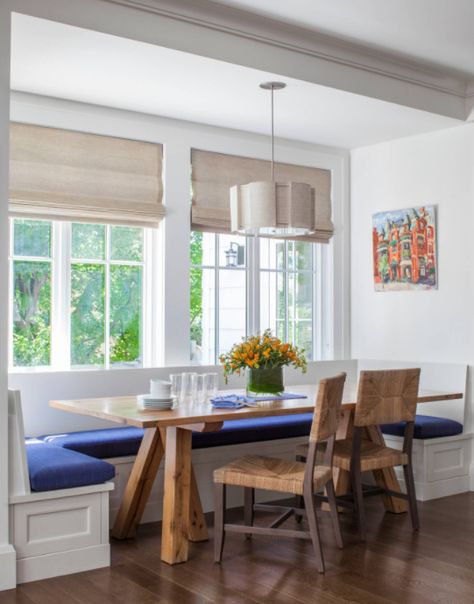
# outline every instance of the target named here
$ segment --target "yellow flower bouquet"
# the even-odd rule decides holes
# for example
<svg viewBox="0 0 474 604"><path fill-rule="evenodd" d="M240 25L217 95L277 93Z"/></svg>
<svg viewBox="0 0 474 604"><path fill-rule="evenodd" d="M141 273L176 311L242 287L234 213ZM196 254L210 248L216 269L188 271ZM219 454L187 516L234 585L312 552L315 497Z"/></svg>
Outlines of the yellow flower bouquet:
<svg viewBox="0 0 474 604"><path fill-rule="evenodd" d="M307 364L303 349L288 343L283 343L279 338L272 336L271 330L267 329L262 334L243 338L241 342L236 344L227 353L220 355L220 361L223 366L226 380L229 374L237 373L239 376L243 370L248 370L247 390L253 393L264 394L276 394L283 391L282 366L292 366L302 369L303 373L307 371Z"/></svg>

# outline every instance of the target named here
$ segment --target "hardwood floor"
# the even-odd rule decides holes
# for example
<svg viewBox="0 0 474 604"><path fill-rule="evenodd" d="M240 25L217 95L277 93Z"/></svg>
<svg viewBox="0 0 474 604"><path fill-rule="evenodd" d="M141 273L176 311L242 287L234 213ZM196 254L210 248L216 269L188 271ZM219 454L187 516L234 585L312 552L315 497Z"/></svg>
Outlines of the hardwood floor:
<svg viewBox="0 0 474 604"><path fill-rule="evenodd" d="M104 569L21 585L18 589L0 593L0 604L153 604L201 604L208 603L231 604L267 603L278 604L322 604L339 602L424 604L428 603L465 604L474 602L474 492L420 504L421 532L413 535L408 514L396 515L385 513L381 502L374 499L367 502L368 543L360 544L350 515L342 514L341 523L346 546L341 552L335 546L329 513L321 512L321 529L327 572L323 577L316 572L310 542L256 537L249 541L237 534L227 535L222 565L213 564L213 542L190 544L190 562L172 567L160 561L160 524L141 525L136 539L120 542L112 541L112 567ZM257 513L257 524L271 517Z"/></svg>

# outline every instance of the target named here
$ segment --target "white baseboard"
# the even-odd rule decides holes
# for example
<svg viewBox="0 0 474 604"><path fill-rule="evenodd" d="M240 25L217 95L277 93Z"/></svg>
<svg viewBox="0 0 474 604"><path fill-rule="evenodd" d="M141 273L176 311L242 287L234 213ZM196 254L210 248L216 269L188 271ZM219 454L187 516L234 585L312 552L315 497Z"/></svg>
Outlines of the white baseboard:
<svg viewBox="0 0 474 604"><path fill-rule="evenodd" d="M413 444L413 458L416 492L418 501L426 501L470 491L473 483L470 474L470 466L472 443L472 433L463 433L454 436L432 439L414 439ZM385 440L388 446L398 449L402 448L403 438L385 435ZM401 468L396 468L397 477L404 488L403 472Z"/></svg>
<svg viewBox="0 0 474 604"><path fill-rule="evenodd" d="M472 491L474 491L474 464L473 464L470 475L470 486L469 490Z"/></svg>
<svg viewBox="0 0 474 604"><path fill-rule="evenodd" d="M28 558L18 560L17 567L17 580L18 584L59 576L101 568L110 565L110 544L102 544L81 549L59 552Z"/></svg>
<svg viewBox="0 0 474 604"><path fill-rule="evenodd" d="M16 587L16 553L13 546L8 544L0 547L0 591L12 589Z"/></svg>
<svg viewBox="0 0 474 604"><path fill-rule="evenodd" d="M441 480L429 483L423 483L415 480L415 484L417 500L422 502L449 496L467 492L471 490L469 476L461 476ZM399 482L403 491L406 491L404 478L403 477L403 472L397 468L396 471Z"/></svg>

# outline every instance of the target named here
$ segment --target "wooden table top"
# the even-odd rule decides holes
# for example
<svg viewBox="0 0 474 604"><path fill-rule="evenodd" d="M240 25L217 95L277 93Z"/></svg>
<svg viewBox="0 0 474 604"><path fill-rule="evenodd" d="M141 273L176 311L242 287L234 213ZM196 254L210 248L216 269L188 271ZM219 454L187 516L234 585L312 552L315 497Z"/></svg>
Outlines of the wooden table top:
<svg viewBox="0 0 474 604"><path fill-rule="evenodd" d="M305 399L289 399L281 401L273 401L257 407L244 407L240 409L214 409L209 402L198 404L179 404L175 409L158 411L138 409L136 396L129 396L68 400L53 400L49 403L51 407L61 410L108 420L113 422L145 428L186 425L202 423L211 424L236 419L264 417L311 412L314 409L318 385L289 385L287 392L307 395ZM425 390L420 390L418 399L419 403L459 399L463 398L463 393ZM347 409L353 407L357 398L357 384L348 384L344 387L343 404ZM229 390L220 392L226 394L238 392Z"/></svg>

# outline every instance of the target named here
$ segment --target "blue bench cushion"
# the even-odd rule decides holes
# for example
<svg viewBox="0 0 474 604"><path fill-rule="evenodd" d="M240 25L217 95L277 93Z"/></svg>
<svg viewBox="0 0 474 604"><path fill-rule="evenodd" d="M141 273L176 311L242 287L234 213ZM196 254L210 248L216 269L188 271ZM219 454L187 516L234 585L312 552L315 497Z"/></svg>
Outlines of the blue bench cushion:
<svg viewBox="0 0 474 604"><path fill-rule="evenodd" d="M103 483L115 477L115 470L114 466L102 460L96 459L70 450L52 446L42 441L35 439L25 441L31 490L36 491L49 491Z"/></svg>
<svg viewBox="0 0 474 604"><path fill-rule="evenodd" d="M193 433L193 448L197 449L211 447L255 442L302 436L309 436L313 415L312 413L289 415L226 421L219 432Z"/></svg>
<svg viewBox="0 0 474 604"><path fill-rule="evenodd" d="M427 439L451 436L462 433L463 429L462 423L449 419L430 416L416 415L414 431L414 438L419 439ZM381 429L384 434L399 436L404 436L406 422L397 422L399 423L381 425Z"/></svg>
<svg viewBox="0 0 474 604"><path fill-rule="evenodd" d="M63 434L47 435L38 438L43 441L55 446L75 451L101 459L136 455L138 451L144 432L142 428L128 427L123 428L115 428L75 432Z"/></svg>
<svg viewBox="0 0 474 604"><path fill-rule="evenodd" d="M226 421L219 432L193 433L192 444L194 449L295 437L309 435L312 419L312 413L272 417ZM133 455L137 454L143 435L143 430L135 427L126 427L76 432L67 434L47 435L39 438L43 441L54 446L72 450L101 459Z"/></svg>

